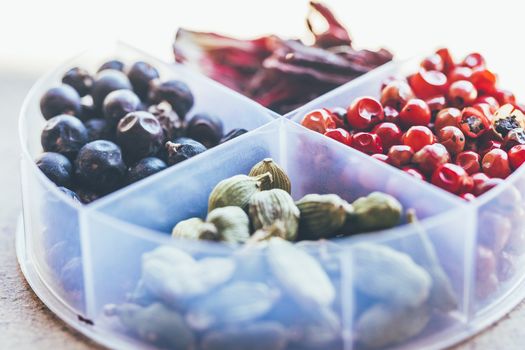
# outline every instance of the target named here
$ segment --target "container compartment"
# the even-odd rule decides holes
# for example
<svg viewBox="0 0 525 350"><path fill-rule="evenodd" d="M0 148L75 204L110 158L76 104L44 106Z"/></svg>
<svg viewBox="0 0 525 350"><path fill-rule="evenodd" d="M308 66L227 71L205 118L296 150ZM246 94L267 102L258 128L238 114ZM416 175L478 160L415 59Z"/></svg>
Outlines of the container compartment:
<svg viewBox="0 0 525 350"><path fill-rule="evenodd" d="M144 263L156 248L168 245L191 254L197 263L217 258L236 263L235 273L225 284L194 298L196 302L215 309L216 315L232 312L244 302L246 313L253 307L249 299L245 299L240 288L237 303L213 305L212 300L221 301L221 288L238 288L233 282L255 282L263 289L274 288L293 300L281 299L274 310L242 325L260 336L262 331L278 333L272 322L283 327L287 341L277 349L349 349L360 345L354 324L370 304L369 298L354 300L354 295L362 296L351 273L356 266L352 250L356 242L372 239L383 245L388 245L395 256L412 262L429 285L426 269L439 267L453 302L442 312L432 311L428 326L419 331L430 335L449 331L465 320L466 302L465 296L470 275L464 260L472 251L472 238L459 242L451 226L460 228L467 239L473 233L472 222L462 203L449 196L346 147L284 119L280 119L249 134L184 163L175 171L169 170L126 191L99 201L88 209L83 245L88 249L89 262L86 266L88 305L89 314L97 325L122 334L124 338L148 340L122 316L123 304L133 299L147 279ZM171 229L178 221L196 216L205 218L208 195L216 183L225 178L240 173L246 174L255 163L270 156L286 169L292 181L292 196L297 200L307 193L336 193L350 201L376 190L394 193L396 188L414 188L398 197L406 208L418 206L422 191L430 205L416 209L421 219L434 216L418 225L406 225L380 233L327 241L303 241L296 244L284 243L280 261L291 265L281 267L290 276L306 274L305 280L296 280L289 286L276 271L272 245L257 249L245 247L238 249L206 242L170 240L168 236ZM195 310L199 309L191 299L180 296L165 300L191 330L192 338L205 349L210 330L195 320ZM219 318L215 327L220 330L211 339L237 336L228 319ZM317 291L318 305L310 300L307 313L301 300L310 288ZM360 169L367 169L372 175L366 183L358 181ZM115 259L115 246L123 252ZM331 303L321 302L332 293ZM462 225L456 223L460 216L464 219ZM449 214L451 207L457 207L453 215ZM146 305L151 307L151 300L145 300ZM398 342L406 345L407 338Z"/></svg>
<svg viewBox="0 0 525 350"><path fill-rule="evenodd" d="M189 114L208 112L216 115L223 121L225 133L234 128L254 129L275 120L276 114L264 108L250 100L198 74L190 72L183 66L165 63L151 56L124 44L116 43L90 50L68 61L38 81L28 94L21 111L20 132L23 151L22 171L23 175L24 219L27 232L27 247L32 250L34 266L42 281L49 286L66 305L81 314L85 312L82 269L82 256L79 235L79 217L86 208L72 202L49 181L39 170L34 163L34 159L41 153L40 134L45 122L40 110L39 101L46 90L59 84L62 76L69 68L80 66L93 73L105 60L118 59L129 65L138 60L149 62L157 68L162 79L179 79L188 83L195 97L195 104ZM135 185L120 190L124 192Z"/></svg>

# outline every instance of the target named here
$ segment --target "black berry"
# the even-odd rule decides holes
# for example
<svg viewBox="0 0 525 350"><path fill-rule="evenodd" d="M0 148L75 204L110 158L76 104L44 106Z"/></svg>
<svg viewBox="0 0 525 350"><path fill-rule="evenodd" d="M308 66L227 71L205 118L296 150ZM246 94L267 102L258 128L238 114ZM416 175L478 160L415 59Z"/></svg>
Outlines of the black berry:
<svg viewBox="0 0 525 350"><path fill-rule="evenodd" d="M94 105L97 110L102 110L102 107L104 100L109 93L116 90L125 89L131 90L132 88L131 84L125 74L119 71L111 69L107 69L102 71L98 74L92 87L92 96Z"/></svg>
<svg viewBox="0 0 525 350"><path fill-rule="evenodd" d="M163 131L157 119L150 113L142 111L138 111L130 113L121 119L117 127L117 132L116 136L117 142L122 148L126 162L133 163L143 158L150 156L154 156L158 151L162 145L164 138Z"/></svg>
<svg viewBox="0 0 525 350"><path fill-rule="evenodd" d="M95 118L89 120L84 123L86 128L88 132L88 136L90 143L91 141L100 140L98 139L113 141L115 138L115 126L106 119Z"/></svg>
<svg viewBox="0 0 525 350"><path fill-rule="evenodd" d="M107 193L117 189L122 186L126 175L127 169L122 157L121 149L115 144L109 141L103 140L98 140L86 144L79 152L75 162L76 173L76 177L80 183L88 189L100 194Z"/></svg>
<svg viewBox="0 0 525 350"><path fill-rule="evenodd" d="M124 116L131 112L137 111L140 107L141 102L138 96L134 92L130 90L123 89L113 91L107 95L104 101L103 106L103 111L105 118L112 122L115 126Z"/></svg>
<svg viewBox="0 0 525 350"><path fill-rule="evenodd" d="M101 195L91 190L83 188L78 188L80 189L77 189L76 193L81 203L86 204L88 204L96 200L101 197Z"/></svg>
<svg viewBox="0 0 525 350"><path fill-rule="evenodd" d="M69 85L62 84L60 86L49 89L43 96L40 101L40 108L43 115L46 120L58 115L62 114L79 115L81 110L81 102L79 94Z"/></svg>
<svg viewBox="0 0 525 350"><path fill-rule="evenodd" d="M41 143L45 152L53 152L60 153L70 159L74 159L79 150L88 142L88 132L83 123L78 118L68 115L59 115L48 120L41 134Z"/></svg>
<svg viewBox="0 0 525 350"><path fill-rule="evenodd" d="M160 159L155 157L149 157L142 159L129 169L127 179L127 183L133 183L138 181L163 170L167 168L166 163Z"/></svg>
<svg viewBox="0 0 525 350"><path fill-rule="evenodd" d="M93 77L89 73L89 72L83 69L78 67L74 67L67 71L62 78L62 83L66 84L74 88L80 96L84 96L90 93L91 88L93 83Z"/></svg>
<svg viewBox="0 0 525 350"><path fill-rule="evenodd" d="M91 99L86 100L86 98L82 99L81 107L81 111L79 115L78 116L79 119L84 122L93 118L100 118L99 114L94 107Z"/></svg>
<svg viewBox="0 0 525 350"><path fill-rule="evenodd" d="M147 63L142 61L138 61L132 65L128 73L128 77L132 85L134 90L139 97L144 100L148 98L150 87L151 81L159 78L159 74L155 67Z"/></svg>
<svg viewBox="0 0 525 350"><path fill-rule="evenodd" d="M69 186L72 181L73 166L68 158L61 154L52 152L45 152L36 159L36 163L39 169L53 182L58 186Z"/></svg>
<svg viewBox="0 0 525 350"><path fill-rule="evenodd" d="M164 132L165 137L166 141L172 140L183 135L185 126L184 125L184 121L180 119L176 112L172 108L170 104L166 102L162 102L158 104L150 106L148 110L152 115L154 115L159 122Z"/></svg>
<svg viewBox="0 0 525 350"><path fill-rule="evenodd" d="M188 123L186 131L187 136L199 142L208 148L216 146L220 141L223 136L223 124L221 120L215 116L210 115L202 113L203 114L196 114Z"/></svg>
<svg viewBox="0 0 525 350"><path fill-rule="evenodd" d="M188 111L193 107L194 101L194 97L187 84L181 81L175 80L170 80L153 86L150 93L150 100L153 104L157 104L163 101L170 103L172 107L179 116L184 119Z"/></svg>
<svg viewBox="0 0 525 350"><path fill-rule="evenodd" d="M175 142L167 142L165 146L167 150L167 162L169 166L174 165L199 154L207 150L205 146L198 142L187 138L180 138L175 140Z"/></svg>
<svg viewBox="0 0 525 350"><path fill-rule="evenodd" d="M97 73L102 71L110 69L111 70L124 71L124 67L125 67L124 63L118 60L110 60L101 65L97 71Z"/></svg>

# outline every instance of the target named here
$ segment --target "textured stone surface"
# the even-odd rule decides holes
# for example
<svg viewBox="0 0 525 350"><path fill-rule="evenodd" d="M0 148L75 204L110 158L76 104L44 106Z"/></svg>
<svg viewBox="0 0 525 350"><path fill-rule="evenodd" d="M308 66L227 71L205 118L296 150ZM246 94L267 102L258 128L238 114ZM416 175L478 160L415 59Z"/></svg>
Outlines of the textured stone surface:
<svg viewBox="0 0 525 350"><path fill-rule="evenodd" d="M7 76L0 71L0 116L2 124L0 128L0 158L2 162L0 174L0 341L0 349L103 349L68 326L51 313L33 293L23 278L16 260L14 239L17 219L21 208L19 177L19 149L16 130L18 112L23 98L33 81L33 77L27 77L11 75ZM521 350L525 341L525 304L524 302L498 323L482 333L453 348L455 350L492 349Z"/></svg>

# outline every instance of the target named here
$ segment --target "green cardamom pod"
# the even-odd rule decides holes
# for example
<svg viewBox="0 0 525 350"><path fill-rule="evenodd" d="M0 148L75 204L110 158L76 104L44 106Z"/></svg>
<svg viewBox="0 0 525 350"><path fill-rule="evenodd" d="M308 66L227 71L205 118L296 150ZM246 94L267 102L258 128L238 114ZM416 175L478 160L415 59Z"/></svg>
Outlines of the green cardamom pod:
<svg viewBox="0 0 525 350"><path fill-rule="evenodd" d="M172 238L194 239L198 239L220 241L220 236L218 230L213 224L204 222L199 218L191 218L186 220L181 221L173 228L172 233Z"/></svg>
<svg viewBox="0 0 525 350"><path fill-rule="evenodd" d="M207 215L206 221L213 224L217 228L220 240L233 243L244 243L250 236L249 219L246 213L239 207L231 206L216 208Z"/></svg>
<svg viewBox="0 0 525 350"><path fill-rule="evenodd" d="M278 220L282 221L286 230L286 239L292 241L296 239L298 231L300 212L289 193L281 189L274 189L256 193L250 198L249 205L249 215L254 229L257 230L271 225Z"/></svg>
<svg viewBox="0 0 525 350"><path fill-rule="evenodd" d="M283 190L291 194L291 182L288 176L282 168L275 162L270 158L266 158L253 166L249 174L251 176L255 176L263 174L268 172L272 175L273 181L270 183L264 183L261 189L264 190L268 190L278 188Z"/></svg>
<svg viewBox="0 0 525 350"><path fill-rule="evenodd" d="M335 194L326 194L322 195L316 194L308 194L295 203L300 211L300 218L299 231L302 239L306 239L315 240L323 238L330 238L334 237L339 229L344 225L347 215L353 213L353 207L347 202Z"/></svg>
<svg viewBox="0 0 525 350"><path fill-rule="evenodd" d="M347 218L350 222L348 223L352 232L365 232L390 228L399 224L403 210L401 203L395 198L385 193L379 192L373 192L367 196L359 198L352 203L354 210L353 214L349 215Z"/></svg>
<svg viewBox="0 0 525 350"><path fill-rule="evenodd" d="M210 212L216 208L228 206L237 206L245 210L250 199L254 194L261 191L262 185L273 181L271 173L265 173L254 177L245 175L236 175L219 182L212 191L209 197L208 212Z"/></svg>

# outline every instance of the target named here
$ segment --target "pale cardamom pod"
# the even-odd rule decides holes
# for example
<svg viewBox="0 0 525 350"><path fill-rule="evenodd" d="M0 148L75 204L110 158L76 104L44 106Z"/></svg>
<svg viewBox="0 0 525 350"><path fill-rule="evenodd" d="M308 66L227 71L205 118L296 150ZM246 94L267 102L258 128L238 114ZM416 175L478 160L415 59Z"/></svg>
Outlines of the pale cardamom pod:
<svg viewBox="0 0 525 350"><path fill-rule="evenodd" d="M374 305L364 312L357 321L355 331L358 342L368 349L378 349L401 343L408 339L413 337L420 333L427 325L430 319L431 312L426 304L415 308L407 308L386 304L380 303Z"/></svg>
<svg viewBox="0 0 525 350"><path fill-rule="evenodd" d="M300 211L300 219L299 230L301 238L305 239L314 240L325 238L330 238L334 237L338 230L344 225L347 215L353 213L353 207L347 202L335 194L326 194L322 195L316 194L308 194L295 203Z"/></svg>
<svg viewBox="0 0 525 350"><path fill-rule="evenodd" d="M172 233L172 237L174 238L197 239L199 239L200 230L204 222L199 218L191 218L186 220L181 221L173 228Z"/></svg>
<svg viewBox="0 0 525 350"><path fill-rule="evenodd" d="M364 232L385 229L393 227L399 224L403 210L401 203L395 198L385 193L379 192L373 192L367 196L359 198L352 203L354 210L353 214L350 215L346 218L350 221L349 225L352 232Z"/></svg>
<svg viewBox="0 0 525 350"><path fill-rule="evenodd" d="M250 237L246 242L245 246L256 245L268 240L273 237L277 237L285 239L286 235L286 229L283 222L280 220L276 220L271 226L267 226L257 230Z"/></svg>
<svg viewBox="0 0 525 350"><path fill-rule="evenodd" d="M272 176L274 180L270 183L264 183L261 189L264 190L268 190L278 188L283 190L291 194L291 182L288 176L282 168L270 158L266 158L253 166L249 174L251 176L255 176L263 174L269 172Z"/></svg>
<svg viewBox="0 0 525 350"><path fill-rule="evenodd" d="M216 208L228 206L237 206L245 210L250 199L254 194L260 191L263 183L272 182L272 175L269 173L265 173L254 177L243 175L237 175L226 179L219 182L212 191L209 197L208 212L210 212Z"/></svg>
<svg viewBox="0 0 525 350"><path fill-rule="evenodd" d="M282 221L286 230L286 239L292 241L296 239L298 231L300 212L289 193L281 189L271 189L273 190L264 191L256 193L252 196L249 202L249 215L254 229L257 230L264 227L272 225L275 221L280 220Z"/></svg>
<svg viewBox="0 0 525 350"><path fill-rule="evenodd" d="M198 236L198 238L202 240L217 241L222 241L221 236L217 228L214 224L205 222L202 225L199 229Z"/></svg>
<svg viewBox="0 0 525 350"><path fill-rule="evenodd" d="M211 211L207 216L206 221L212 223L217 229L220 240L222 241L234 243L244 243L250 236L249 219L246 213L239 207L231 206L226 206L228 207L217 208Z"/></svg>

